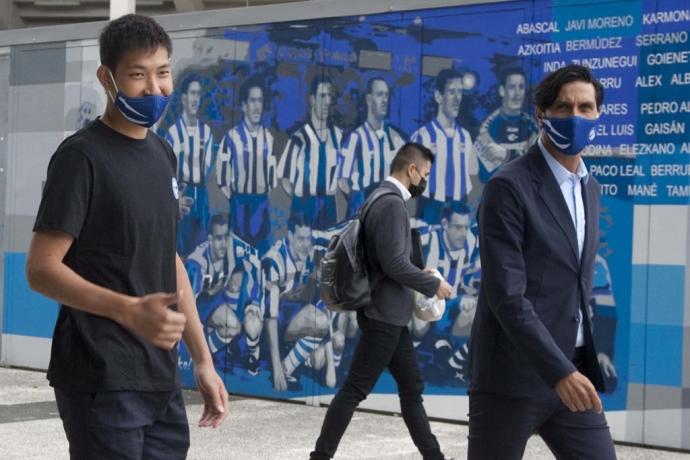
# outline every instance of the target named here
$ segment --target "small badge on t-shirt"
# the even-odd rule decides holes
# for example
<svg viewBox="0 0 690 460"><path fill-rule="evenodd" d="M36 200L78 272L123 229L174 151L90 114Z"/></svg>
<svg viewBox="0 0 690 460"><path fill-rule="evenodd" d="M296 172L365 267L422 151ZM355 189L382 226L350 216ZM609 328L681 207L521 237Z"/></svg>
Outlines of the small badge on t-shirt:
<svg viewBox="0 0 690 460"><path fill-rule="evenodd" d="M175 198L175 199L179 199L179 196L178 185L176 177L172 177L172 191Z"/></svg>

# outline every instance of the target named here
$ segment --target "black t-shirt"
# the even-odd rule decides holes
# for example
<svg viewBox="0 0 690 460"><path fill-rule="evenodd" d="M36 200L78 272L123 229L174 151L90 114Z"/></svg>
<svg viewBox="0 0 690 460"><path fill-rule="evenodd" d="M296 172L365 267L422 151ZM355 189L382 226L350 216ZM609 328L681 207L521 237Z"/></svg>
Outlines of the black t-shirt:
<svg viewBox="0 0 690 460"><path fill-rule="evenodd" d="M64 259L64 263L88 281L127 295L140 296L156 292L176 292L175 248L178 217L175 156L168 144L150 131L144 140L132 139L113 130L99 120L95 121L65 140L58 148L50 162L45 186L34 229L59 230L72 235L75 239ZM171 390L179 385L177 374L177 348L166 352L110 320L62 304L54 332L48 376L51 385L85 391L122 390L157 391Z"/></svg>

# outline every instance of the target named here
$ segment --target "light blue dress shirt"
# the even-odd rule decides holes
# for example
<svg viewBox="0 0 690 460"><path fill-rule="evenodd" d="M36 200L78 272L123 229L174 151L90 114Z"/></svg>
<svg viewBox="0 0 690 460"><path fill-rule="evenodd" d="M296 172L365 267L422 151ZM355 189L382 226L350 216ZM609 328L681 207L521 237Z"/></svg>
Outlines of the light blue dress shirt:
<svg viewBox="0 0 690 460"><path fill-rule="evenodd" d="M576 232L579 255L581 258L584 244L586 226L584 204L582 196L582 183L586 184L589 178L589 175L583 160L581 158L576 173L572 173L557 161L546 149L540 137L538 143L540 150L556 180L561 190L564 199L567 205ZM579 324L576 342L576 347L584 346L584 340L582 312L578 309Z"/></svg>

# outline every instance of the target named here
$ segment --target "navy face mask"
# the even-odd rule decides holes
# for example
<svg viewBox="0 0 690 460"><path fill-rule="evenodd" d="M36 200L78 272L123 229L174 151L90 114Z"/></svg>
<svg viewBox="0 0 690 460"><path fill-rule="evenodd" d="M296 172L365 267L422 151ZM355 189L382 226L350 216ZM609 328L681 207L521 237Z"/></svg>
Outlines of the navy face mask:
<svg viewBox="0 0 690 460"><path fill-rule="evenodd" d="M170 96L158 95L149 95L141 97L128 97L119 90L112 74L108 68L109 74L117 91L115 97L111 96L113 102L125 119L137 125L148 128L152 127L161 117L169 101Z"/></svg>
<svg viewBox="0 0 690 460"><path fill-rule="evenodd" d="M595 130L597 125L598 119L589 119L578 116L573 116L565 118L555 118L543 117L541 124L550 140L559 151L566 155L574 156L578 154L593 141L596 135Z"/></svg>

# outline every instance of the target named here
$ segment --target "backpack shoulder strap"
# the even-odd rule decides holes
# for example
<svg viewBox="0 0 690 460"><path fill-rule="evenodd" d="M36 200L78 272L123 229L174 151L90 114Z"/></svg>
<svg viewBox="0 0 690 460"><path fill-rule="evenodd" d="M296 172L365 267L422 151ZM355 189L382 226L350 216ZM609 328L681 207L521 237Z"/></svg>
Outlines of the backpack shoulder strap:
<svg viewBox="0 0 690 460"><path fill-rule="evenodd" d="M376 201L384 196L389 195L396 195L395 191L385 188L380 187L375 189L365 202L361 209L359 211L358 218L362 224L365 218L372 206Z"/></svg>

